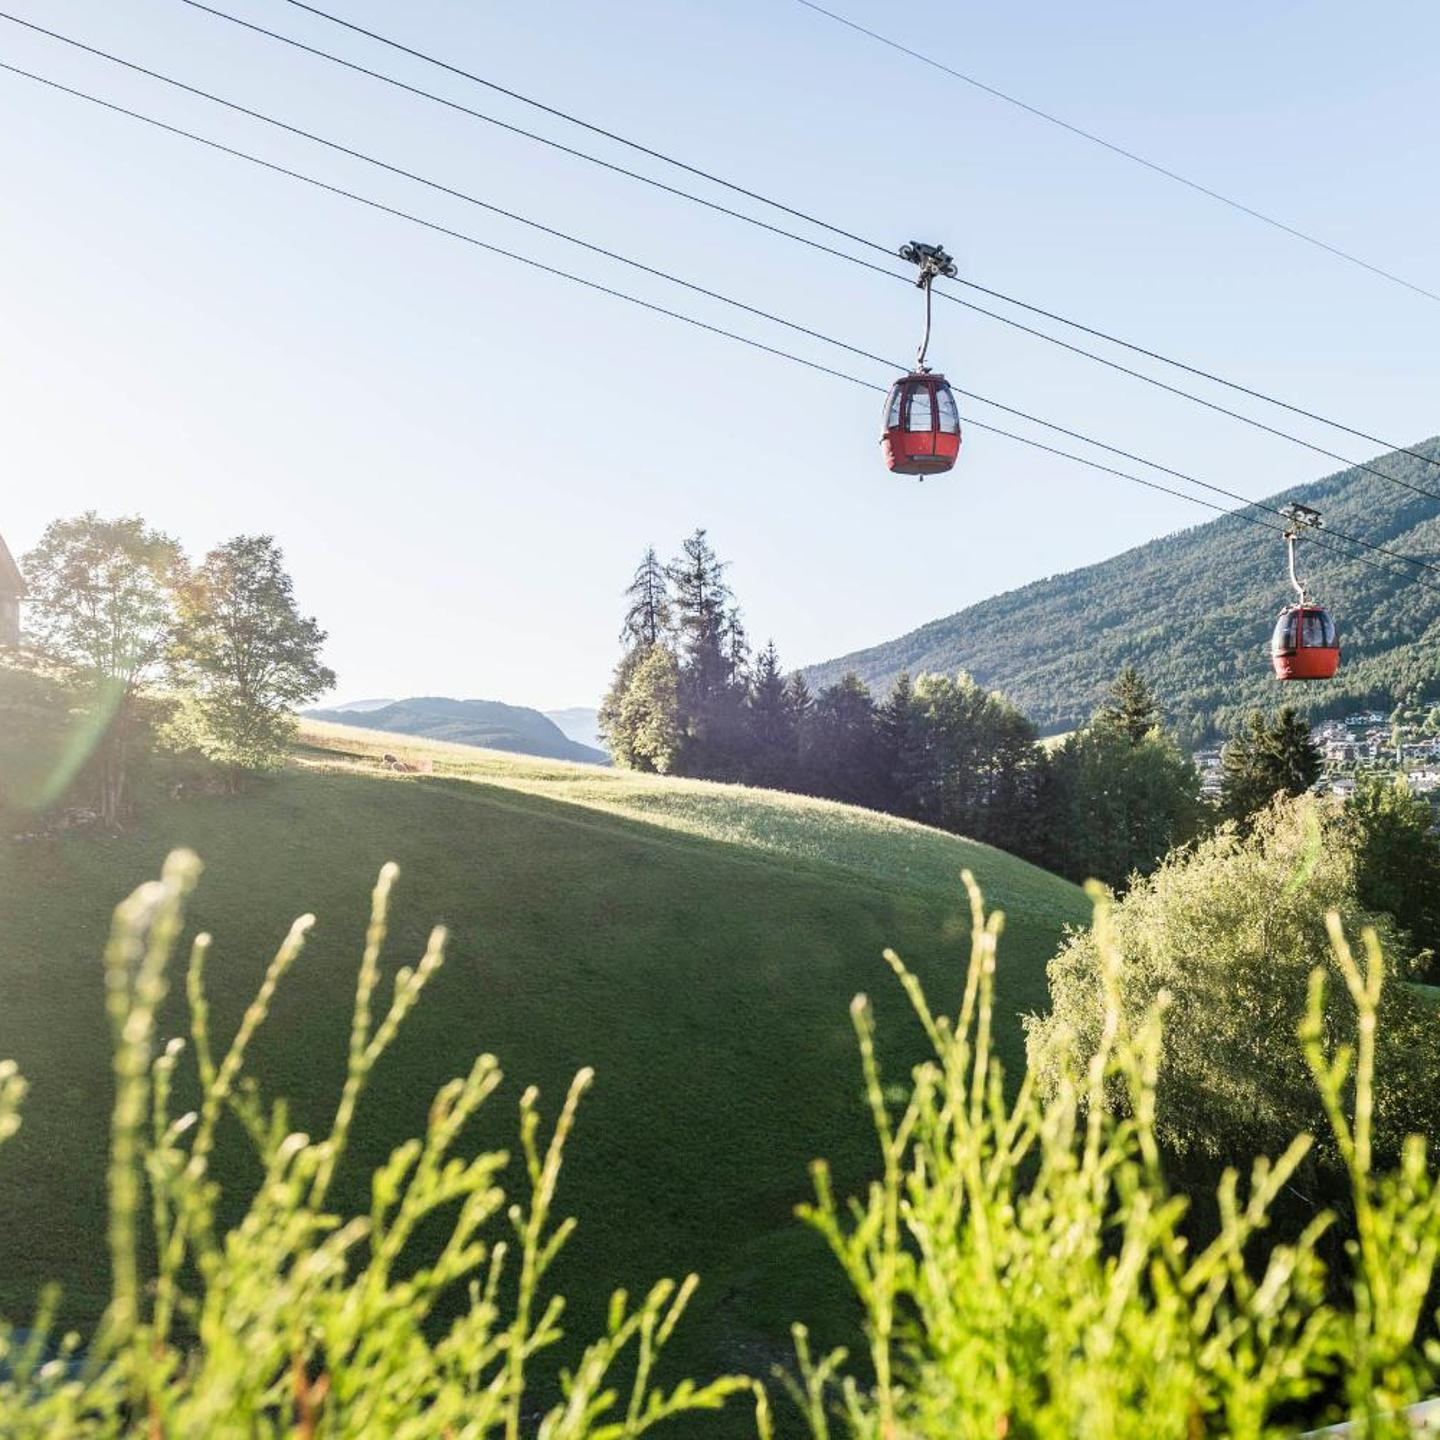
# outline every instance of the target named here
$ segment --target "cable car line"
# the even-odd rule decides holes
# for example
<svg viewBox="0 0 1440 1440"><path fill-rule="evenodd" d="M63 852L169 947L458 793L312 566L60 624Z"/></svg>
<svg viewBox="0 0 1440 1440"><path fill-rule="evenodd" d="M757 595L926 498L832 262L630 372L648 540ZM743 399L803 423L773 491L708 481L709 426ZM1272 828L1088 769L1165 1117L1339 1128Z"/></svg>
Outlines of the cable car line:
<svg viewBox="0 0 1440 1440"><path fill-rule="evenodd" d="M476 196L295 125L77 39L0 11L0 17L101 59L365 163L649 275L894 370L900 368L892 360L786 318L504 208ZM1279 510L1207 481L970 390L951 385L947 388L969 399L1241 503L1281 515ZM929 300L934 278L954 273L953 260L941 250L919 245L924 254L911 254L908 246L904 257L922 264L921 284L926 293L926 324L917 367L924 371L924 355L930 332ZM1341 539L1404 563L1440 572L1440 566L1358 537L1331 531ZM946 463L922 461L904 473L927 473L953 465L953 452Z"/></svg>
<svg viewBox="0 0 1440 1440"><path fill-rule="evenodd" d="M698 329L881 394L885 387L859 377L541 261L246 151L2 60L0 70L250 164L490 253ZM1282 527L1050 445L973 419L968 423L977 428L1225 515L1277 531ZM1324 545L1347 557L1397 575L1394 563ZM977 395L969 397L1055 430L1063 428ZM1385 552L1383 548L1333 530L1334 539ZM1069 430L1061 432L1122 456L1127 453ZM1440 586L1409 575L1408 582L1440 593ZM1394 554L1394 559L1435 569L1429 563ZM1270 507L1236 496L1246 506L1263 510ZM889 366L890 361L866 356ZM1196 481L1213 491L1219 488Z"/></svg>
<svg viewBox="0 0 1440 1440"><path fill-rule="evenodd" d="M285 0L298 9L487 88L560 119L800 219L823 230L889 256L892 248L878 241L864 237L811 214L585 120L576 115L499 84L490 79L301 0ZM1402 446L1190 364L957 275L956 283L1143 356L1343 432L1396 453L1407 454L1432 466L1440 466L1440 462L1410 447ZM893 271L739 212L729 211L704 198L671 189L674 193L869 269L901 279ZM346 60L232 16L198 0L180 0L185 4L308 51L352 68L361 68ZM415 88L374 71L366 73L411 90ZM970 304L942 288L940 295L954 303ZM1351 468L1360 468L1346 457L1323 453ZM1078 352L1101 363L1112 363L1087 351ZM1028 331L1055 344L1065 344L1040 332ZM1206 403L1188 392L1177 391L1181 396ZM1004 316L993 316L1003 323L1017 324ZM1227 412L1249 424L1250 418ZM1395 479L1378 471L1371 471L1384 479ZM1282 432L1274 432L1287 439L1295 439Z"/></svg>
<svg viewBox="0 0 1440 1440"><path fill-rule="evenodd" d="M180 0L190 8L566 154L862 268L908 284L909 278L881 265L537 133L215 7L200 0ZM655 158L887 256L894 252L888 247L589 122L436 57L299 0L287 0L296 7L646 155ZM1129 341L956 274L955 283L1080 332L1394 452L1440 469L1440 460ZM1414 493L1440 500L1440 492L1423 489L1364 462L1358 462L1254 418L943 290L940 297L1040 340L1352 468L1360 469Z"/></svg>
<svg viewBox="0 0 1440 1440"><path fill-rule="evenodd" d="M1008 93L811 0L797 0L805 8L1070 133L1247 216L1428 299L1440 302L1440 293L1435 292L1192 179L1180 173Z"/></svg>
<svg viewBox="0 0 1440 1440"><path fill-rule="evenodd" d="M121 67L306 140L388 172L580 248L808 336L891 368L892 361L681 277L500 206L474 195L321 135L57 31L0 10L1 18Z"/></svg>

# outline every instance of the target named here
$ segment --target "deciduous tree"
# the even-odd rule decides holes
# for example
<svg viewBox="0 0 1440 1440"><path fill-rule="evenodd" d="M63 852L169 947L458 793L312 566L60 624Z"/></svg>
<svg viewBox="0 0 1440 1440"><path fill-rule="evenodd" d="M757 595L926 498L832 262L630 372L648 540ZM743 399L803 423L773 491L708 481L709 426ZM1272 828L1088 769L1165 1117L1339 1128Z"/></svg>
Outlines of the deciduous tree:
<svg viewBox="0 0 1440 1440"><path fill-rule="evenodd" d="M81 516L52 522L22 564L28 588L28 630L37 648L68 668L80 684L98 720L106 716L96 754L97 809L102 821L113 826L123 821L128 804L127 781L137 715L137 698L144 683L156 674L171 642L176 588L184 573L184 558L176 540L150 527L138 516L105 519L90 510Z"/></svg>
<svg viewBox="0 0 1440 1440"><path fill-rule="evenodd" d="M294 709L316 699L334 685L335 674L320 662L320 649L326 637L314 618L301 615L295 602L292 581L273 536L239 536L212 550L180 589L172 665L186 692L179 722L179 731L205 754L238 772L258 772L277 767L294 732Z"/></svg>

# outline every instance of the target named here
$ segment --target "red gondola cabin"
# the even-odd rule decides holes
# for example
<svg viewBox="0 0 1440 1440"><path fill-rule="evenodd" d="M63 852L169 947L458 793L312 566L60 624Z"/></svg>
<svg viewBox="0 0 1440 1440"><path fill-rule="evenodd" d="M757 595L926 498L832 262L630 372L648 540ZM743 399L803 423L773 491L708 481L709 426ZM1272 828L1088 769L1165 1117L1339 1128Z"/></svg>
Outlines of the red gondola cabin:
<svg viewBox="0 0 1440 1440"><path fill-rule="evenodd" d="M1324 609L1312 605L1288 606L1280 615L1271 641L1271 656L1275 674L1281 680L1311 680L1333 678L1340 664L1340 648L1334 622Z"/></svg>
<svg viewBox="0 0 1440 1440"><path fill-rule="evenodd" d="M893 473L922 476L949 471L955 463L961 443L961 428L955 399L943 375L918 370L896 381L886 402L882 445L887 466Z"/></svg>

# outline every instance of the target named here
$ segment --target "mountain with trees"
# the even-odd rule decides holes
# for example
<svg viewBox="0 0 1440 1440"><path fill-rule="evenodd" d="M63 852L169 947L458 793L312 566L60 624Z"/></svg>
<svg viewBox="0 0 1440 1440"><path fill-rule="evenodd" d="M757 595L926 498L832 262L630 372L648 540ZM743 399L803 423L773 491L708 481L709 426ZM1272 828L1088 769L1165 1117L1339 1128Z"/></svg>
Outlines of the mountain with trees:
<svg viewBox="0 0 1440 1440"><path fill-rule="evenodd" d="M1096 877L1116 888L1157 865L1170 848L1198 836L1207 822L1197 769L1165 723L1153 690L1134 666L1123 667L1092 717L1056 747L1043 746L1033 722L1005 696L964 673L900 673L886 696L875 695L853 671L813 691L802 673L786 676L773 641L752 657L738 603L704 529L695 530L669 566L649 547L631 579L619 638L623 650L599 718L617 765L625 769L730 781L824 797L892 814L988 842L1075 880Z"/></svg>
<svg viewBox="0 0 1440 1440"><path fill-rule="evenodd" d="M803 670L812 691L833 684L852 671L876 694L888 691L900 674L968 672L983 687L1002 691L1047 734L1070 731L1095 711L1112 679L1128 663L1137 667L1164 702L1168 717L1183 742L1194 743L1231 733L1252 708L1274 706L1278 696L1265 651L1279 608L1292 599L1281 539L1240 518L1226 516L1131 549L1102 563L1028 584L923 626L903 636ZM1339 627L1344 662L1336 680L1291 688L1287 696L1310 721L1368 708L1390 709L1402 698L1440 692L1440 574L1322 534L1301 546L1302 568L1317 599L1331 611ZM1440 564L1440 437L1368 463L1400 483L1393 485L1366 469L1351 468L1271 497L1269 506L1298 502L1320 509L1328 527L1386 550ZM1253 509L1247 515L1278 526L1276 517ZM1236 481L1235 488L1254 491L1264 483Z"/></svg>
<svg viewBox="0 0 1440 1440"><path fill-rule="evenodd" d="M533 756L603 765L609 762L604 751L569 739L555 722L535 709L496 701L439 697L415 697L361 710L352 707L310 710L308 717L399 734L448 741Z"/></svg>

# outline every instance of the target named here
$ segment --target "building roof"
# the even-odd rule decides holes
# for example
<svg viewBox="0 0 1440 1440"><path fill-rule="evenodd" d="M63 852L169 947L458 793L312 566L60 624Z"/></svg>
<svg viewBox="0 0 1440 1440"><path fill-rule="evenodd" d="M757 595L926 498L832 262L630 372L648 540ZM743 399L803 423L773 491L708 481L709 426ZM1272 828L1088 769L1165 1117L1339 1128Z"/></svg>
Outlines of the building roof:
<svg viewBox="0 0 1440 1440"><path fill-rule="evenodd" d="M17 596L24 596L26 592L25 582L19 568L6 545L3 536L0 536L0 595Z"/></svg>

